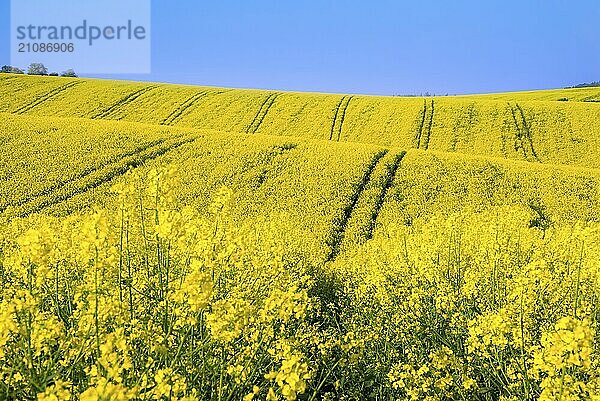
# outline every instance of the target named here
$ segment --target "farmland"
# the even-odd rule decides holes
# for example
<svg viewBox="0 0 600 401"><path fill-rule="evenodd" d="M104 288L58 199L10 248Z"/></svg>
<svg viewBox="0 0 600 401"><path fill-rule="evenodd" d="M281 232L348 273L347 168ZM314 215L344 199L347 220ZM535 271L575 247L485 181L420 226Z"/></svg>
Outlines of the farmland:
<svg viewBox="0 0 600 401"><path fill-rule="evenodd" d="M598 87L451 97L384 97L287 92L0 74L0 399L66 399L271 400L396 399L419 400L597 400L600 395L600 112Z"/></svg>

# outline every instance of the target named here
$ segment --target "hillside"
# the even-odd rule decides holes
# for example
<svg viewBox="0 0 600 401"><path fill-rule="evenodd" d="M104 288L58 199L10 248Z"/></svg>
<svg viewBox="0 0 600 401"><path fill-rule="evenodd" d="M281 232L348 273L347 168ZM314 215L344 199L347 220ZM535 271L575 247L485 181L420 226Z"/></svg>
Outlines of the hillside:
<svg viewBox="0 0 600 401"><path fill-rule="evenodd" d="M330 211L317 213L327 218L318 237L324 242L327 230L351 206L357 206L363 191L376 186L369 208L388 209L387 202L408 173L416 186L435 185L436 193L453 192L459 177L470 177L460 204L472 206L482 190L489 190L487 206L509 202L504 188L514 187L515 202L548 204L554 216L597 220L597 172L600 141L600 106L585 101L599 93L597 88L586 88L473 96L430 98L399 98L278 92L78 79L23 76L4 74L0 75L2 152L5 158L1 208L17 207L12 213L22 215L61 203L71 203L70 212L80 207L69 198L89 198L79 193L91 185L95 195L105 183L117 178L133 165L161 166L171 160L186 164L185 174L193 174L178 195L206 206L209 194L222 184L234 187L238 198L254 204L245 206L269 215L270 211L259 200L261 192L277 199L277 208L290 212L315 213L318 201L306 203L309 196L328 201ZM316 195L310 184L311 170L320 168L324 174L317 186L324 193ZM569 187L568 191L543 191L545 180ZM586 213L577 217L568 209L576 203ZM447 189L439 187L446 177L452 177ZM74 184L98 176L94 184ZM417 200L405 204L408 211L416 208ZM39 200L39 196L58 199L52 202ZM570 102L557 101L564 97L572 97ZM431 195L433 202L439 202L439 195ZM301 215L298 221L306 221L309 215ZM105 196L93 195L94 203ZM397 217L408 212L395 210ZM37 177L36 187L28 184ZM477 188L484 181L487 189ZM290 199L286 208L282 199Z"/></svg>
<svg viewBox="0 0 600 401"><path fill-rule="evenodd" d="M600 97L598 88L571 89L491 95L431 98L411 98L335 95L228 89L161 84L151 84L63 78L19 76L4 74L0 77L0 112L27 115L114 120L240 133L272 135L289 135L324 140L356 142L403 148L417 148L559 164L574 164L586 167L597 167L589 149L599 149L600 127L596 123L600 118L600 106L588 100ZM569 97L569 103L558 100Z"/></svg>
<svg viewBox="0 0 600 401"><path fill-rule="evenodd" d="M387 97L286 92L0 74L0 294L0 398L31 399L63 376L74 394L111 389L123 399L161 398L159 378L170 377L173 399L282 399L542 400L545 390L599 394L600 337L593 330L600 318L600 236L600 88L585 88L449 97ZM579 337L564 353L555 335ZM2 381L16 371L24 373L22 382ZM142 386L130 363L147 372ZM32 349L29 362L21 364L25 350ZM118 341L123 351L108 346Z"/></svg>

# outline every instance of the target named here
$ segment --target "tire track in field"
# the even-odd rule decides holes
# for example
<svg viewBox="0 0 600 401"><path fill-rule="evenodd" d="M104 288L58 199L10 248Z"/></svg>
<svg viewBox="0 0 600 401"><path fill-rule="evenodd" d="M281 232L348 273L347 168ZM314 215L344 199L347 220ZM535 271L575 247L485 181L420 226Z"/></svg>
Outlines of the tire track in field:
<svg viewBox="0 0 600 401"><path fill-rule="evenodd" d="M246 134L252 134L256 133L270 109L279 95L281 93L271 93L265 100L258 111L253 120L246 130Z"/></svg>
<svg viewBox="0 0 600 401"><path fill-rule="evenodd" d="M371 215L371 219L367 228L367 232L365 236L367 240L372 239L375 227L382 207L385 201L386 196L394 181L398 170L400 167L401 162L406 154L406 151L402 151L395 156L394 161L392 165L388 167L388 172L383 186L374 206L373 211Z"/></svg>
<svg viewBox="0 0 600 401"><path fill-rule="evenodd" d="M17 208L8 210L11 216L21 217L25 217L30 214L39 212L47 208L67 200L77 195L84 193L112 180L124 174L131 169L134 169L171 151L185 144L195 141L197 137L186 137L180 136L162 144L148 149L132 156L124 158L101 169L96 170L88 174L80 179L69 183L53 193L51 193L44 197L37 198Z"/></svg>
<svg viewBox="0 0 600 401"><path fill-rule="evenodd" d="M425 123L427 112L427 102L425 98L424 100L423 109L421 113L420 119L420 123L416 132L416 133L413 145L414 148L419 149L421 145L421 141L423 130Z"/></svg>
<svg viewBox="0 0 600 401"><path fill-rule="evenodd" d="M1 77L4 73L0 73L0 85L12 86L11 87L11 91L14 91L16 83L13 83L13 81L17 81L17 84L22 85L16 89L21 90L22 90L26 87L25 84L22 79L17 79L20 78L18 75L7 76Z"/></svg>
<svg viewBox="0 0 600 401"><path fill-rule="evenodd" d="M205 90L195 94L190 97L183 102L164 119L161 121L160 125L171 125L180 118L186 110L194 104L200 99L204 97L209 93Z"/></svg>
<svg viewBox="0 0 600 401"><path fill-rule="evenodd" d="M82 82L70 82L60 86L52 90L37 98L29 104L24 105L12 112L15 114L23 114L31 110L41 104L55 97L64 91L75 86L80 84Z"/></svg>
<svg viewBox="0 0 600 401"><path fill-rule="evenodd" d="M388 152L387 148L378 152L374 155L350 199L350 203L344 207L341 220L338 224L334 223L332 234L329 240L330 252L326 259L327 262L334 261L340 253L341 244L343 240L348 223L362 193L369 182L372 174L377 165Z"/></svg>
<svg viewBox="0 0 600 401"><path fill-rule="evenodd" d="M337 119L334 123L334 125L337 125L336 132L337 130L337 141L339 142L341 137L343 126L345 119L346 113L351 100L353 99L353 96L347 96L345 101L342 104L340 109L341 113L341 118ZM339 119L339 125L337 122Z"/></svg>
<svg viewBox="0 0 600 401"><path fill-rule="evenodd" d="M97 167L90 167L76 174L71 178L65 181L55 183L50 186L30 195L25 198L12 201L0 206L0 213L7 209L9 207L19 207L25 204L34 201L37 197L47 196L54 192L58 191L62 188L69 185L78 180L80 180L112 164L117 163L125 158L137 155L149 149L160 145L165 142L165 139L159 139L140 146L128 152L113 156Z"/></svg>
<svg viewBox="0 0 600 401"><path fill-rule="evenodd" d="M524 112L519 104L515 102L515 107L508 103L512 116L514 125L516 130L515 144L514 146L515 152L521 150L526 161L529 161L529 156L526 148L526 144L529 145L532 157L538 162L540 161L534 147L531 133ZM519 116L516 115L518 111Z"/></svg>
<svg viewBox="0 0 600 401"><path fill-rule="evenodd" d="M241 170L229 175L229 177L222 180L224 186L227 182L231 182L238 178L244 181L243 177L252 178L246 184L252 186L254 191L258 190L264 183L268 179L269 173L273 169L275 160L287 154L297 148L297 143L285 143L280 145L274 145L265 150L260 151L252 155L253 156L249 161L249 163L242 163L242 167ZM259 155L258 159L255 155Z"/></svg>
<svg viewBox="0 0 600 401"><path fill-rule="evenodd" d="M426 135L423 141L423 145L425 150L429 149L428 148L430 139L435 109L434 106L434 101L432 98L431 102L431 106L429 110L429 117L427 123Z"/></svg>
<svg viewBox="0 0 600 401"><path fill-rule="evenodd" d="M267 174L273 162L278 158L287 154L297 148L298 144L294 142L287 142L270 146L255 153L247 154L242 156L236 155L228 155L227 159L222 163L230 163L232 158L239 158L240 162L238 163L239 167L220 177L217 181L220 184L217 186L226 186L230 187L232 183L243 181L246 176L250 175L254 172L259 172L255 176L256 188L260 187L267 178ZM255 156L260 154L260 158Z"/></svg>
<svg viewBox="0 0 600 401"><path fill-rule="evenodd" d="M516 152L522 151L525 160L528 160L527 152L523 143L523 132L519 124L516 114L515 110L511 104L507 103L511 113L515 129L516 130L515 135L515 139L514 148Z"/></svg>
<svg viewBox="0 0 600 401"><path fill-rule="evenodd" d="M211 92L209 90L205 90L193 95L187 99L181 104L159 124L162 125L173 125L182 118L189 109L196 105L198 101L208 96L217 95L225 93L231 90L225 90L221 91Z"/></svg>
<svg viewBox="0 0 600 401"><path fill-rule="evenodd" d="M341 107L347 96L343 96L338 103L334 114L331 127L329 140L332 140L333 138L334 133L336 125L337 117Z"/></svg>
<svg viewBox="0 0 600 401"><path fill-rule="evenodd" d="M120 107L124 106L134 101L144 94L157 88L157 85L152 85L140 89L131 93L127 95L122 98L116 103L104 110L91 117L91 119L101 119L109 117L112 114Z"/></svg>
<svg viewBox="0 0 600 401"><path fill-rule="evenodd" d="M268 165L278 157L297 148L298 144L290 142L291 143L285 143L281 145L275 145L271 146L266 149L244 156L249 158L243 161L239 170L233 171L226 176L223 177L222 181L224 182L233 180L238 177L247 173L252 170L257 168L264 164ZM258 154L264 156L262 159L255 156Z"/></svg>
<svg viewBox="0 0 600 401"><path fill-rule="evenodd" d="M525 136L530 146L531 152L533 156L536 160L537 162L541 162L540 161L534 147L533 142L532 136L529 125L527 121L526 117L522 108L518 103L516 103L516 107L518 110L520 114L522 121L522 125L524 130Z"/></svg>

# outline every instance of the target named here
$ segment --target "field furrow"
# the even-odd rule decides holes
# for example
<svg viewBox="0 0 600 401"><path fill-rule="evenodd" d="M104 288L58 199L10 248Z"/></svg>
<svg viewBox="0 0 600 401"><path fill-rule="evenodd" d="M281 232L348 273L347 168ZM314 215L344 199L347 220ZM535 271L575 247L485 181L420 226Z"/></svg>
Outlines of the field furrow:
<svg viewBox="0 0 600 401"><path fill-rule="evenodd" d="M343 96L340 100L335 109L335 110L331 123L331 128L329 138L329 140L333 140L334 134L336 130L336 125L338 118L339 113L341 108L347 97L348 96Z"/></svg>
<svg viewBox="0 0 600 401"><path fill-rule="evenodd" d="M372 239L381 210L386 200L387 195L395 179L397 172L400 167L402 160L407 153L403 151L394 155L393 163L386 168L387 172L382 186L375 203L367 229L365 236L365 240L369 240Z"/></svg>
<svg viewBox="0 0 600 401"><path fill-rule="evenodd" d="M522 123L523 133L529 146L531 153L533 157L536 161L540 162L539 158L535 150L532 137L531 131L524 112L521 106L516 102L515 106L519 112Z"/></svg>
<svg viewBox="0 0 600 401"><path fill-rule="evenodd" d="M327 257L327 261L334 261L341 251L342 250L341 246L350 220L364 191L368 186L374 171L383 157L388 153L387 149L376 152L367 166L361 179L356 185L354 190L348 202L344 207L338 221L336 219L333 224L333 228L328 242L330 249L330 251Z"/></svg>
<svg viewBox="0 0 600 401"><path fill-rule="evenodd" d="M25 197L16 197L8 199L8 202L0 202L0 214L9 207L18 207L33 202L37 198L48 196L61 190L62 187L68 186L93 174L109 166L127 158L140 154L149 149L158 146L163 143L166 139L158 139L142 145L130 151L112 156L101 164L95 167L91 166L77 173L76 173L67 180L60 180L53 183L49 186L42 189L36 192L29 194Z"/></svg>
<svg viewBox="0 0 600 401"><path fill-rule="evenodd" d="M528 156L526 147L524 141L526 136L523 129L521 125L522 120L520 124L516 114L515 108L509 104L509 106L512 116L514 124L515 133L515 137L514 146L515 151L522 152L524 160L528 160Z"/></svg>
<svg viewBox="0 0 600 401"><path fill-rule="evenodd" d="M13 75L1 74L0 77L0 83L4 85L5 84L9 83L12 84L10 81L18 79L18 75Z"/></svg>
<svg viewBox="0 0 600 401"><path fill-rule="evenodd" d="M23 114L31 110L41 104L57 96L66 90L70 88L79 84L78 82L70 82L59 87L54 89L40 97L36 99L32 102L21 107L12 112L18 114Z"/></svg>
<svg viewBox="0 0 600 401"><path fill-rule="evenodd" d="M344 102L341 107L341 116L339 119L339 124L336 120L337 141L339 142L341 138L345 119L348 107L350 103L353 98L353 96L348 96Z"/></svg>
<svg viewBox="0 0 600 401"><path fill-rule="evenodd" d="M434 101L432 98L431 103L431 104L428 110L427 108L428 115L427 120L427 125L424 131L425 131L425 137L423 138L421 146L426 150L428 149L432 130L435 109L434 108Z"/></svg>
<svg viewBox="0 0 600 401"><path fill-rule="evenodd" d="M133 102L141 96L148 92L153 90L157 88L156 84L151 86L145 87L129 94L120 99L119 101L102 111L91 117L93 119L107 119L117 110L121 107Z"/></svg>
<svg viewBox="0 0 600 401"><path fill-rule="evenodd" d="M0 208L4 209L8 206L21 204L58 189L66 182L77 180L91 172L99 169L124 157L134 155L152 146L159 145L165 141L189 133L189 130L140 124L124 123L116 121L102 120L52 118L4 113L0 117Z"/></svg>
<svg viewBox="0 0 600 401"><path fill-rule="evenodd" d="M220 182L223 184L244 182L244 186L245 190L250 190L254 191L259 190L273 171L274 163L279 158L291 152L298 147L298 143L289 142L272 145L251 155L251 157L243 157L239 167L230 171L221 177Z"/></svg>
<svg viewBox="0 0 600 401"><path fill-rule="evenodd" d="M160 124L163 125L172 125L194 104L199 100L207 95L209 91L202 91L190 97L185 101L163 120Z"/></svg>
<svg viewBox="0 0 600 401"><path fill-rule="evenodd" d="M400 165L402 158L406 152L393 149L390 149L381 159L373 171L368 182L363 189L359 198L348 221L340 247L340 254L344 253L353 252L372 238L375 228L380 210L386 199L386 195Z"/></svg>
<svg viewBox="0 0 600 401"><path fill-rule="evenodd" d="M279 93L273 93L268 96L262 104L254 118L251 123L246 130L246 133L252 134L256 133L261 125L272 106L279 95Z"/></svg>
<svg viewBox="0 0 600 401"><path fill-rule="evenodd" d="M416 132L413 147L417 149L421 148L421 143L427 115L427 102L425 99L423 102L423 107L419 117L419 123Z"/></svg>
<svg viewBox="0 0 600 401"><path fill-rule="evenodd" d="M167 153L187 143L194 141L196 137L179 137L162 142L155 146L149 147L142 151L123 158L113 163L105 165L101 168L84 175L80 178L66 183L55 190L43 195L37 197L17 206L7 208L4 212L4 216L15 217L24 217L33 213L37 213L47 208L69 199L69 198L86 192L112 180L128 171Z"/></svg>

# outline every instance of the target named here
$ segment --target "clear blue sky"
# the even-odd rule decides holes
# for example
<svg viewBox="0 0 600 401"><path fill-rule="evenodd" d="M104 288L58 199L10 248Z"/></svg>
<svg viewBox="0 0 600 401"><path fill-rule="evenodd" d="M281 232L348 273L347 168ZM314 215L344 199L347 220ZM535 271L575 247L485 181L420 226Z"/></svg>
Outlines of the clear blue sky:
<svg viewBox="0 0 600 401"><path fill-rule="evenodd" d="M470 93L552 88L600 79L600 0L512 0L398 1L256 0L251 1L215 0L152 0L152 75L121 75L114 78L238 87L265 88L288 90L373 94ZM0 64L9 64L9 33L10 17L8 0L0 1Z"/></svg>

